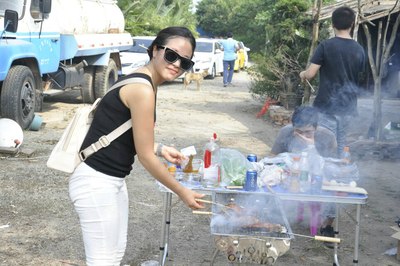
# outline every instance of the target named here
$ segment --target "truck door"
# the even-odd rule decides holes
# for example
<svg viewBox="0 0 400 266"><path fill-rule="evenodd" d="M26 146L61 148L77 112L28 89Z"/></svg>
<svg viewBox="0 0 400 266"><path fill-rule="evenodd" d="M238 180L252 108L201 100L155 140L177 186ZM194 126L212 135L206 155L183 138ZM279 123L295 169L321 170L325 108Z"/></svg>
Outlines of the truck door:
<svg viewBox="0 0 400 266"><path fill-rule="evenodd" d="M29 10L33 20L31 27L31 41L35 50L35 53L38 61L39 67L41 73L48 73L55 72L58 68L60 57L60 35L58 31L56 31L55 25L50 25L46 19L48 18L49 14L42 12L40 4L41 0L32 0L31 3L30 10Z"/></svg>

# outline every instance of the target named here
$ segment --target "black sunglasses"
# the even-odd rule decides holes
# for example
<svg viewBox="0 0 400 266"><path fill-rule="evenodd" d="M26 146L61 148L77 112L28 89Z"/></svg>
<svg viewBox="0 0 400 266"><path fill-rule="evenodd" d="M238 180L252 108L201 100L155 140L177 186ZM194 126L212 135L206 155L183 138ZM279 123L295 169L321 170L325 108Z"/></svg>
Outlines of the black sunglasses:
<svg viewBox="0 0 400 266"><path fill-rule="evenodd" d="M164 60L169 63L171 64L175 62L179 59L180 61L180 68L185 71L188 71L193 67L194 63L193 61L187 58L180 56L178 53L171 49L167 47L158 45L157 47L160 49L164 49Z"/></svg>

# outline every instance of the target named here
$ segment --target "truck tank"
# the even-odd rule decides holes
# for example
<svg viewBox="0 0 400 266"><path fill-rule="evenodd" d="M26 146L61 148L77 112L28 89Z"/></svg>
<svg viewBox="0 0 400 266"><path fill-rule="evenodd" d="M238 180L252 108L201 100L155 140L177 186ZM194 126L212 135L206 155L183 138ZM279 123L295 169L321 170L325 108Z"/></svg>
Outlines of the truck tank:
<svg viewBox="0 0 400 266"><path fill-rule="evenodd" d="M52 13L50 14L49 21L55 25L57 25L61 34L86 34L115 33L124 33L124 16L114 0L67 0L53 0L52 5Z"/></svg>

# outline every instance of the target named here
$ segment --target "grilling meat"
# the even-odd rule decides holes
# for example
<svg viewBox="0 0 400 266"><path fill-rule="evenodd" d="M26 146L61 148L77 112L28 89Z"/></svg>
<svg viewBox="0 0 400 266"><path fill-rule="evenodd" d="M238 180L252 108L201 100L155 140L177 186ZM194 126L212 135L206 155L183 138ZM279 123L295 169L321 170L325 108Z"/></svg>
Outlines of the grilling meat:
<svg viewBox="0 0 400 266"><path fill-rule="evenodd" d="M234 203L229 203L225 205L228 208L223 209L221 214L226 217L227 223L236 227L240 227L247 230L252 229L259 231L261 230L269 232L284 232L284 227L279 224L275 224L261 221L260 219L253 215L246 209Z"/></svg>
<svg viewBox="0 0 400 266"><path fill-rule="evenodd" d="M269 232L283 232L284 230L282 225L278 224L269 223L265 222L259 222L257 223L249 224L245 226L242 227L246 228L251 229L253 228L259 230L259 229L263 229Z"/></svg>

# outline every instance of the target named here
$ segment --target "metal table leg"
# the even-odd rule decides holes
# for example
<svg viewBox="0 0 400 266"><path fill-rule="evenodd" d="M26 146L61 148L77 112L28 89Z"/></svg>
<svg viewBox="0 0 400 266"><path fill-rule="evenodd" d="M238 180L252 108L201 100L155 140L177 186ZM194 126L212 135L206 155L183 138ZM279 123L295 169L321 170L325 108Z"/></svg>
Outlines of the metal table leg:
<svg viewBox="0 0 400 266"><path fill-rule="evenodd" d="M172 193L170 192L165 192L163 206L164 204L164 211L163 215L161 236L160 245L160 260L159 262L161 266L165 265L166 258L168 254L169 231L170 227L171 207Z"/></svg>
<svg viewBox="0 0 400 266"><path fill-rule="evenodd" d="M338 204L336 204L336 211L335 224L334 228L335 236L336 237L338 233L339 235L339 222L340 210ZM338 258L338 244L336 243L334 243L334 263L332 263L336 266L340 266Z"/></svg>
<svg viewBox="0 0 400 266"><path fill-rule="evenodd" d="M210 266L213 266L217 255L219 254L219 252L218 248L215 248L215 249L213 253L211 261Z"/></svg>
<svg viewBox="0 0 400 266"><path fill-rule="evenodd" d="M360 224L361 212L361 205L358 204L357 206L356 215L356 222L355 235L355 239L354 254L353 265L358 265L358 261L359 245Z"/></svg>

